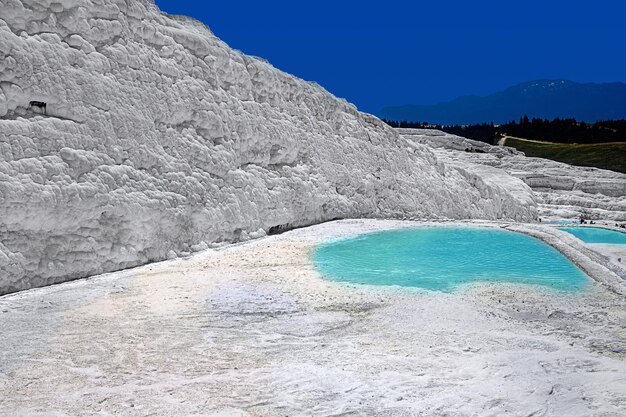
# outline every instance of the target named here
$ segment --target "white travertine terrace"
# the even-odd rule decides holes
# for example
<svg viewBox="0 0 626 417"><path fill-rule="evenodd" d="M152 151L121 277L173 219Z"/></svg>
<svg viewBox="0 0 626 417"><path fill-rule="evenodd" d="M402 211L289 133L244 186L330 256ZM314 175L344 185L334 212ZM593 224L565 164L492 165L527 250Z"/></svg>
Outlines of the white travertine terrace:
<svg viewBox="0 0 626 417"><path fill-rule="evenodd" d="M442 226L450 223L356 219L330 222L215 250L204 251L193 256L0 297L0 417L29 416L254 416L347 415L370 416L524 416L601 417L626 415L626 342L624 338L626 304L623 281L620 294L609 289L620 280L594 261L580 241L549 226L476 221L461 224L512 228L553 243L584 269L601 274L604 285L590 279L588 290L569 295L526 285L480 283L450 294L389 286L350 285L322 278L310 264L310 251L319 243L367 232L401 227Z"/></svg>
<svg viewBox="0 0 626 417"><path fill-rule="evenodd" d="M151 1L109 0L2 0L0 15L0 294L126 268L203 249L216 242L244 240L264 235L273 228L288 228L344 217L431 218L473 218L533 221L538 217L535 200L529 186L499 170L446 166L425 146L408 141L374 117L357 111L353 105L336 98L320 87L277 70L267 63L231 49L196 20L163 15Z"/></svg>
<svg viewBox="0 0 626 417"><path fill-rule="evenodd" d="M621 222L626 221L626 174L595 168L574 166L540 158L530 158L510 147L494 146L435 130L417 129L397 129L401 135L410 141L430 147L437 156L439 160L449 165L469 169L478 165L498 168L523 181L532 188L537 200L540 216L570 218L578 219L581 215L589 219Z"/></svg>
<svg viewBox="0 0 626 417"><path fill-rule="evenodd" d="M0 297L0 416L169 415L203 416L366 415L487 415L614 416L626 414L625 273L622 262L554 227L517 222L532 221L545 214L576 216L586 210L599 217L624 219L624 176L592 169L587 182L576 178L585 170L526 157L507 148L493 148L438 132L398 132L317 86L279 71L264 62L232 50L193 19L162 15L151 2L136 0L0 0L0 294L166 259L170 261ZM215 250L210 246L261 237L270 232L342 217L492 219L461 222L488 227L504 227L534 236L557 248L593 278L587 290L571 296L522 285L480 283L451 294L387 287L349 285L322 278L311 263L310 254L319 243L370 231L454 223L358 219L330 222ZM472 146L484 146L484 153L464 152ZM197 251L186 259L171 259Z"/></svg>

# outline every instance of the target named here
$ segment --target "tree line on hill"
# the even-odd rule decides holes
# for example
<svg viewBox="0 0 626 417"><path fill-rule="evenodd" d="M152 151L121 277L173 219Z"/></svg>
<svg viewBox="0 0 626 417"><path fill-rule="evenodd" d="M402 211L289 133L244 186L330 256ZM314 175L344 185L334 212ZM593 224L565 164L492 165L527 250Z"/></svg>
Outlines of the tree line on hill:
<svg viewBox="0 0 626 417"><path fill-rule="evenodd" d="M409 128L424 128L441 130L445 132L488 143L495 144L502 136L510 136L533 140L572 144L573 143L586 144L613 142L626 142L626 120L609 120L592 123L579 122L574 119L563 119L557 118L550 120L525 116L518 121L511 121L507 123L498 125L487 123L467 125L435 125L424 122L418 122L383 120L392 127Z"/></svg>

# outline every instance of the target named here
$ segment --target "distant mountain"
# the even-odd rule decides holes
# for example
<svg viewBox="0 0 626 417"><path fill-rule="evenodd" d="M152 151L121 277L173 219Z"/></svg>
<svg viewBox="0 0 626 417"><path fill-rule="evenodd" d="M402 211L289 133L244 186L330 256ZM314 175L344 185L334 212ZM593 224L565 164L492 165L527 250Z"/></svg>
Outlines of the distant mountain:
<svg viewBox="0 0 626 417"><path fill-rule="evenodd" d="M486 96L463 96L448 102L431 105L412 105L385 107L377 116L390 120L398 120L417 121L448 125L468 124L485 122L504 123L525 116L552 119L557 117L564 118L574 118L580 121L593 122L601 120L626 118L626 84L621 82L609 83L580 83L564 80L537 80L512 86L503 91Z"/></svg>

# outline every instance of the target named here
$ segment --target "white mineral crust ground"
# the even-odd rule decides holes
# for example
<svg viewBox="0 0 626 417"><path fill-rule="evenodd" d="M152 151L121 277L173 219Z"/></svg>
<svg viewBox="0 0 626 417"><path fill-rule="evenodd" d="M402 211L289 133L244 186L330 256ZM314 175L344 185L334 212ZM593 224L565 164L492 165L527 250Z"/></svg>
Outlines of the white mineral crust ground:
<svg viewBox="0 0 626 417"><path fill-rule="evenodd" d="M583 215L608 224L626 220L626 175L559 164L435 131L395 130L316 85L277 70L265 61L234 51L196 20L161 14L151 1L90 0L0 0L0 295L179 257L173 260L0 297L0 416L253 416L334 415L533 416L626 416L626 276L621 249L586 244L554 228L519 223L545 218L576 218ZM571 297L515 285L477 285L452 294L342 284L322 279L311 266L310 251L320 241L381 228L413 226L416 222L354 220L326 223L266 238L267 232L314 224L338 218L481 219L535 236L556 247L595 279L590 291Z"/></svg>
<svg viewBox="0 0 626 417"><path fill-rule="evenodd" d="M440 416L623 416L626 412L626 299L598 283L582 294L567 296L516 285L477 285L451 295L396 288L340 284L319 277L309 259L314 244L334 238L382 228L414 226L412 222L348 220L320 225L217 250L208 250L186 259L173 260L106 275L0 297L0 416L173 416L415 415Z"/></svg>

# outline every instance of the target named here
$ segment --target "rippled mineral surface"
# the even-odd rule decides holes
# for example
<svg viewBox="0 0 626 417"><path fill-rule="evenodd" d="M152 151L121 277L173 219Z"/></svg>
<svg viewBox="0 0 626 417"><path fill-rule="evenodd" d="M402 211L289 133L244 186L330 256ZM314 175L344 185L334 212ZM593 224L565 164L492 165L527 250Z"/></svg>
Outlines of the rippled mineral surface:
<svg viewBox="0 0 626 417"><path fill-rule="evenodd" d="M335 97L317 85L278 71L266 62L231 49L202 24L191 19L162 14L151 1L29 0L3 0L0 14L0 294L120 269L189 253L217 242L246 240L276 230L338 218L357 217L432 217L531 220L537 217L535 198L525 183L502 172L498 181L441 163L427 147L407 141L376 118L357 111L353 105Z"/></svg>

